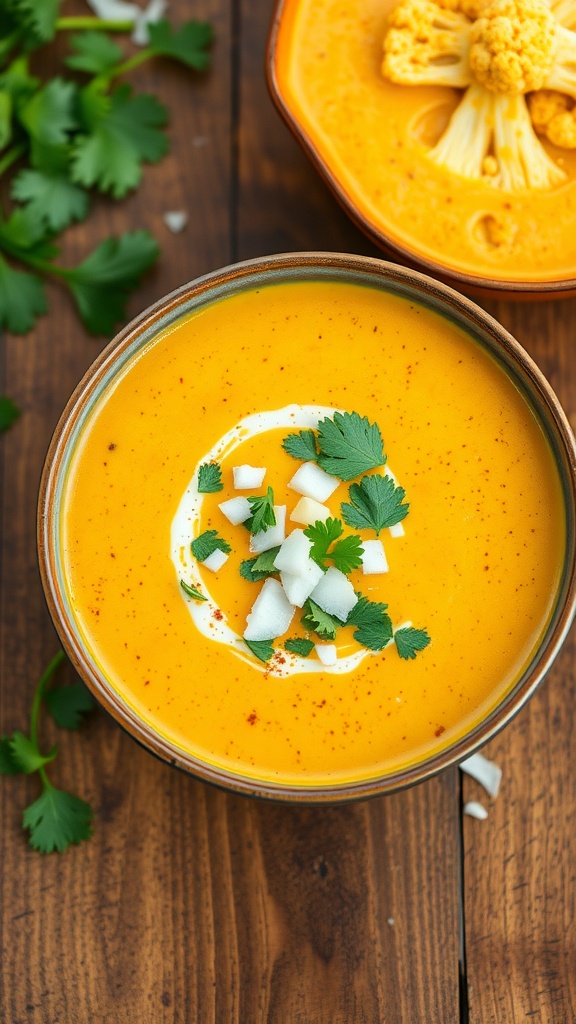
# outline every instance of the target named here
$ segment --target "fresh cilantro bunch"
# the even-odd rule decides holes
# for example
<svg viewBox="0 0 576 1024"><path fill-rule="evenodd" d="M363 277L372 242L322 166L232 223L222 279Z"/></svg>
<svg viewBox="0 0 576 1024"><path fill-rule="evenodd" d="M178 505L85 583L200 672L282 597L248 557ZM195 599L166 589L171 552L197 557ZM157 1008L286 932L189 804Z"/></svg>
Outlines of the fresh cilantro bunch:
<svg viewBox="0 0 576 1024"><path fill-rule="evenodd" d="M82 724L83 718L94 706L93 699L81 682L61 687L50 686L57 671L65 656L61 650L47 666L36 688L32 704L29 735L17 730L10 736L0 736L0 774L9 775L38 773L43 793L23 812L23 828L29 831L30 846L43 853L63 852L68 846L90 838L92 831L92 809L88 803L74 795L56 788L49 779L46 768L56 757L58 748L54 747L47 753L42 753L39 744L39 719L41 708L44 703L56 724L64 729L76 729Z"/></svg>
<svg viewBox="0 0 576 1024"><path fill-rule="evenodd" d="M149 41L145 48L128 57L108 33L133 30L134 22L111 22L95 17L60 17L61 0L0 0L0 178L8 176L12 210L0 213L0 325L15 333L27 333L47 307L44 277L54 277L70 290L83 323L92 334L109 334L123 317L127 297L160 253L156 242L147 231L134 231L102 242L76 267L63 267L58 261L58 235L74 222L83 220L89 211L92 194L98 191L118 200L137 187L141 179L143 163L159 161L168 151L167 110L155 96L136 92L124 80L126 74L148 59L162 57L172 58L199 72L207 69L212 32L210 24L191 21L175 30L165 19L147 26ZM58 76L43 81L30 71L30 53L50 44L59 31L69 36L69 52Z"/></svg>

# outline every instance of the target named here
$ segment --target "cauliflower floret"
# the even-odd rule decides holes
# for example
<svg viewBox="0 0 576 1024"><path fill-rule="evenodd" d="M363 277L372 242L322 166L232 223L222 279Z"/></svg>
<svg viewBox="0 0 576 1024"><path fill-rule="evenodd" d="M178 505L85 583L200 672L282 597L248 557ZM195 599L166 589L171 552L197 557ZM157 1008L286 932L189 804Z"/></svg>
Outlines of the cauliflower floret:
<svg viewBox="0 0 576 1024"><path fill-rule="evenodd" d="M533 126L538 134L545 136L554 144L562 148L571 149L576 148L576 109L572 100L568 96L549 90L542 90L531 94L528 98L528 106Z"/></svg>
<svg viewBox="0 0 576 1024"><path fill-rule="evenodd" d="M469 54L471 23L460 11L447 9L430 0L403 0L390 16L390 27L384 39L384 58L382 69L384 76L397 83L414 85L423 84L437 84L463 88L470 83Z"/></svg>
<svg viewBox="0 0 576 1024"><path fill-rule="evenodd" d="M540 87L565 93L576 99L576 33L558 24L556 33L557 37L556 50L552 67L549 73L538 88Z"/></svg>
<svg viewBox="0 0 576 1024"><path fill-rule="evenodd" d="M491 91L509 94L519 94L540 88L552 68L558 26L547 4L541 0L493 0L482 8L481 16L474 22L471 33L470 63L472 71L477 80Z"/></svg>
<svg viewBox="0 0 576 1024"><path fill-rule="evenodd" d="M550 6L555 19L563 26L567 28L573 28L576 24L576 5L573 0L553 0Z"/></svg>

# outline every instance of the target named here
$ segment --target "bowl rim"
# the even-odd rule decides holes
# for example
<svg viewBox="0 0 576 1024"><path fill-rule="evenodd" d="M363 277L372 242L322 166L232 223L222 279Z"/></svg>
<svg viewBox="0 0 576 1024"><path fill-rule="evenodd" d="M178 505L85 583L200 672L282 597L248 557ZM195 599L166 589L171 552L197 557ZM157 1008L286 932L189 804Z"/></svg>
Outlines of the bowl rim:
<svg viewBox="0 0 576 1024"><path fill-rule="evenodd" d="M576 295L576 277L546 281L524 281L520 279L500 280L457 270L416 252L388 235L386 231L374 225L366 215L360 211L335 174L329 167L311 137L300 124L282 93L276 70L276 51L281 22L287 5L298 0L275 0L266 46L265 71L268 90L275 105L291 132L350 219L361 229L366 236L392 258L468 292L484 296L525 299L568 298Z"/></svg>
<svg viewBox="0 0 576 1024"><path fill-rule="evenodd" d="M419 272L383 260L344 253L300 252L272 255L236 263L188 282L151 305L126 325L99 353L72 393L57 424L47 452L40 481L37 517L37 542L40 574L48 609L63 646L76 671L106 711L139 743L164 761L204 781L238 793L297 803L335 803L390 793L418 783L468 758L505 726L516 715L543 680L562 645L576 611L576 444L569 424L556 395L541 371L517 340L487 312L450 287ZM134 341L190 299L210 295L223 285L252 280L257 274L322 270L361 272L381 280L384 286L395 285L410 289L415 300L431 306L441 315L468 323L470 331L485 335L502 365L513 364L538 412L560 449L553 454L563 483L567 535L566 570L553 615L557 617L535 658L521 678L495 708L475 728L443 750L419 763L384 775L347 783L304 786L262 781L203 762L156 733L113 689L90 663L75 625L66 612L56 572L55 495L68 440L78 419L101 380Z"/></svg>

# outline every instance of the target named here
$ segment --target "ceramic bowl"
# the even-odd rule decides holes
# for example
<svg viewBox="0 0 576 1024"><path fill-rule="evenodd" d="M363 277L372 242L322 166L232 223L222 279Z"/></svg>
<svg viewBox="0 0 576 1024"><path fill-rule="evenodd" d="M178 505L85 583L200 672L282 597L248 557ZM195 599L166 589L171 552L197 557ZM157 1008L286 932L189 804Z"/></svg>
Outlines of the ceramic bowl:
<svg viewBox="0 0 576 1024"><path fill-rule="evenodd" d="M129 734L160 758L204 780L238 792L281 800L312 802L350 800L385 793L419 782L468 757L512 719L543 679L558 652L573 617L575 605L576 454L573 437L564 414L546 379L518 343L490 315L450 288L416 272L382 261L344 254L296 253L248 261L216 272L181 287L138 316L114 338L93 363L68 402L50 444L41 481L38 512L38 546L41 575L49 610L66 653L97 700ZM337 785L327 780L314 786L259 780L191 754L153 727L113 686L103 664L92 654L68 588L62 548L62 511L69 485L71 461L83 441L85 429L120 379L158 337L186 315L249 290L288 281L339 281L383 290L426 307L476 340L505 371L531 408L547 438L560 477L567 532L565 560L554 596L549 622L521 677L484 719L436 754L391 772Z"/></svg>

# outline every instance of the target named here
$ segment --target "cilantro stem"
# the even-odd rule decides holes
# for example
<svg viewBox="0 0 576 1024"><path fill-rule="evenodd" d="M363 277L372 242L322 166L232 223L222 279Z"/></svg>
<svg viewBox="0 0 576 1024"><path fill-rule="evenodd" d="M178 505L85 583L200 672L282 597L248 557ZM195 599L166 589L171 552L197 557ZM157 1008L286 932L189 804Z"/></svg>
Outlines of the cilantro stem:
<svg viewBox="0 0 576 1024"><path fill-rule="evenodd" d="M134 27L135 22L131 20L120 21L118 20L107 20L89 16L70 16L57 19L55 26L57 30L88 30L92 29L100 31L115 32L126 32L131 31Z"/></svg>
<svg viewBox="0 0 576 1024"><path fill-rule="evenodd" d="M6 152L0 160L0 176L17 160L26 152L27 147L25 143L21 143L14 146Z"/></svg>
<svg viewBox="0 0 576 1024"><path fill-rule="evenodd" d="M103 83L110 81L115 78L125 74L131 71L155 55L155 51L151 48L147 48L136 54L123 63L113 68L108 72L98 75L97 81Z"/></svg>
<svg viewBox="0 0 576 1024"><path fill-rule="evenodd" d="M30 738L38 750L38 723L41 706L45 693L47 687L59 666L65 658L64 650L59 650L50 662L44 671L36 687L31 710L30 725ZM50 785L46 776L43 768L39 769L42 780L45 785Z"/></svg>

